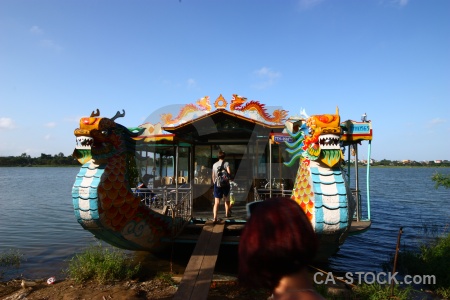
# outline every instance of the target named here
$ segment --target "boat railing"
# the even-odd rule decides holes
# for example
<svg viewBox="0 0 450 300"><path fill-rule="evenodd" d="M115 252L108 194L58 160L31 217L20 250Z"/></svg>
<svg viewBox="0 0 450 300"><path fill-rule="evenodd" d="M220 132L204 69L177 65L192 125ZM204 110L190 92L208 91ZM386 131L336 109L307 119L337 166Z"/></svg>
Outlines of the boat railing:
<svg viewBox="0 0 450 300"><path fill-rule="evenodd" d="M135 194L139 196L144 204L151 209L163 214L171 216L174 218L181 218L184 220L190 220L191 216L191 205L190 201L191 197L191 188L187 187L180 187L176 188L168 186L151 189L132 189Z"/></svg>
<svg viewBox="0 0 450 300"><path fill-rule="evenodd" d="M182 228L184 223L190 221L192 217L191 196L191 188L177 188L175 189L170 189L169 191L166 189L167 196L165 197L166 203L167 212L163 208L163 213L169 214L172 218L173 224L178 224L172 227L172 236L175 236ZM176 222L177 219L182 219L184 222Z"/></svg>
<svg viewBox="0 0 450 300"><path fill-rule="evenodd" d="M191 207L190 203L191 195L191 188L187 187L179 187L175 189L171 188L165 188L165 196L163 202L167 208L169 207L171 214L173 218L177 218L181 217L185 220L189 220L191 217Z"/></svg>
<svg viewBox="0 0 450 300"><path fill-rule="evenodd" d="M279 185L282 188L260 188L254 187L254 201L259 201L268 199L272 197L278 197L276 196L283 197L290 197L292 193L292 189L284 189L284 184Z"/></svg>
<svg viewBox="0 0 450 300"><path fill-rule="evenodd" d="M363 198L361 191L355 188L350 188L352 195L356 205L355 204L355 209L353 217L353 220L360 221L370 221L370 204L367 198Z"/></svg>

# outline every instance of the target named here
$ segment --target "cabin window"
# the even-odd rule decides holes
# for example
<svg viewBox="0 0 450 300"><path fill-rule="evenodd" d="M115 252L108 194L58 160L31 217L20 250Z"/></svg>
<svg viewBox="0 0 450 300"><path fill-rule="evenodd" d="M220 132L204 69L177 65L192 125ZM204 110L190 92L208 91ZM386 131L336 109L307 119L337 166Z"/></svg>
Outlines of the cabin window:
<svg viewBox="0 0 450 300"><path fill-rule="evenodd" d="M198 145L195 147L194 168L194 184L211 185L212 179L211 180L212 156L212 149L211 145Z"/></svg>
<svg viewBox="0 0 450 300"><path fill-rule="evenodd" d="M190 179L189 168L189 160L190 152L188 147L179 147L178 150L178 165L177 169L178 175L176 179L179 185L188 184Z"/></svg>

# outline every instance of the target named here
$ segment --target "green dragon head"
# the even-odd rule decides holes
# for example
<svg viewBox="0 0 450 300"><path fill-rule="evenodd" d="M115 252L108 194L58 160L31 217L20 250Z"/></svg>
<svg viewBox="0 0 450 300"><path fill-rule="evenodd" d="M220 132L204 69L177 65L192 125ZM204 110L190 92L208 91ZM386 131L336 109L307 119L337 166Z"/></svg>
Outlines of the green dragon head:
<svg viewBox="0 0 450 300"><path fill-rule="evenodd" d="M330 167L332 167L343 159L343 154L340 145L340 138L341 132L339 111L336 108L336 114L332 115L333 114L313 115L306 120L306 125L309 130L309 134L305 137L302 150L304 150L303 156L311 160L319 160Z"/></svg>
<svg viewBox="0 0 450 300"><path fill-rule="evenodd" d="M302 158L311 161L320 161L330 167L333 167L343 159L343 154L340 145L341 135L340 118L338 110L337 108L335 115L330 114L314 115L302 121L302 125L293 132L286 127L288 133L294 138L295 142L292 143L286 142L288 153L292 154L291 160L284 165L288 166L292 166L298 159Z"/></svg>

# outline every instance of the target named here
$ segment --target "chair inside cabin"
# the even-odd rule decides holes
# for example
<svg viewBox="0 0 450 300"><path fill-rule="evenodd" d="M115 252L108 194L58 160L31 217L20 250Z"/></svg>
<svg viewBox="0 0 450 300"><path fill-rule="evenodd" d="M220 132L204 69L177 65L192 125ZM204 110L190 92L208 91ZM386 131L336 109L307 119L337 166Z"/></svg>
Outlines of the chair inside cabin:
<svg viewBox="0 0 450 300"><path fill-rule="evenodd" d="M182 184L186 183L186 181L185 177L179 176L178 179L178 184Z"/></svg>
<svg viewBox="0 0 450 300"><path fill-rule="evenodd" d="M164 185L171 185L173 182L173 178L168 176L165 176L161 178L161 184Z"/></svg>

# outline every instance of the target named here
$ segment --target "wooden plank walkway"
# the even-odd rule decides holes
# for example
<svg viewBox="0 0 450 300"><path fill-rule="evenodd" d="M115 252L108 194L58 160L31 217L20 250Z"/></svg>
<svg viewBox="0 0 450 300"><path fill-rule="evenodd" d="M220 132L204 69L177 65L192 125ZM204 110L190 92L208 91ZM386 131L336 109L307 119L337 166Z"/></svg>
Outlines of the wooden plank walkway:
<svg viewBox="0 0 450 300"><path fill-rule="evenodd" d="M204 226L192 255L185 270L184 274L173 300L186 300L188 299L197 300L207 299L211 283L224 229L225 223L222 221L215 224L211 221L207 221Z"/></svg>

